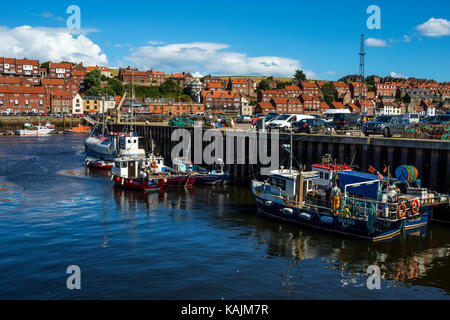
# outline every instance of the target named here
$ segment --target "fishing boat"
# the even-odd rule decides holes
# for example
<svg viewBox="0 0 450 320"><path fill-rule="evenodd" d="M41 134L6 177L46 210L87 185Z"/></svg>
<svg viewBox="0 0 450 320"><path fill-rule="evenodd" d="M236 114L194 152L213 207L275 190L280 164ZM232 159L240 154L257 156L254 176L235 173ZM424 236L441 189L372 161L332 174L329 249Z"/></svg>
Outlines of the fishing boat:
<svg viewBox="0 0 450 320"><path fill-rule="evenodd" d="M16 131L16 134L22 136L39 136L52 134L55 130L55 126L47 122L43 127L39 122L39 126L35 126L30 123L25 123L23 129L19 130Z"/></svg>
<svg viewBox="0 0 450 320"><path fill-rule="evenodd" d="M89 157L87 158L86 159L86 165L90 168L102 170L109 170L114 166L114 162L107 161L95 158Z"/></svg>
<svg viewBox="0 0 450 320"><path fill-rule="evenodd" d="M89 133L91 132L91 128L90 126L86 126L79 124L78 125L65 130L66 133Z"/></svg>
<svg viewBox="0 0 450 320"><path fill-rule="evenodd" d="M274 218L323 230L344 235L375 241L391 239L409 230L419 228L427 224L431 206L446 205L450 202L447 195L434 195L425 201L421 192L420 197L417 190L406 185L406 192L402 193L396 185L391 184L391 180L373 174L339 169L349 169L344 167L330 167L332 174L333 188L325 189L318 187L325 183L317 170L305 171L293 170L292 165L292 149L289 144L282 147L290 150L291 155L290 168L271 171L262 181L252 180L251 189L256 201L258 213Z"/></svg>
<svg viewBox="0 0 450 320"><path fill-rule="evenodd" d="M196 177L190 174L173 174L171 170L163 165L163 158L152 156L148 158L136 159L121 157L115 159L114 165L111 171L111 179L117 187L128 189L153 192L158 191L162 188L173 187L192 187L195 181Z"/></svg>
<svg viewBox="0 0 450 320"><path fill-rule="evenodd" d="M172 167L175 172L191 173L191 174L196 176L195 184L220 185L222 185L227 183L230 179L228 172L223 172L223 165L220 166L220 169L216 170L208 170L192 163L192 162L186 159L182 158L176 158ZM219 159L219 162L224 162Z"/></svg>

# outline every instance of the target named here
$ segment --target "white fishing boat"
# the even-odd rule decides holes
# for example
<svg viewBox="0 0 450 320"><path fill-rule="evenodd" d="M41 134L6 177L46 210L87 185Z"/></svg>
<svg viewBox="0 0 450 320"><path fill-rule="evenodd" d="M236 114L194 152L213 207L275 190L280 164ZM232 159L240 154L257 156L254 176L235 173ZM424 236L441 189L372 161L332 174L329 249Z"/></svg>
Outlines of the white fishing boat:
<svg viewBox="0 0 450 320"><path fill-rule="evenodd" d="M39 126L34 126L30 123L25 123L23 129L19 130L16 131L16 134L22 136L39 136L52 134L55 130L55 126L47 122L43 127L39 122Z"/></svg>

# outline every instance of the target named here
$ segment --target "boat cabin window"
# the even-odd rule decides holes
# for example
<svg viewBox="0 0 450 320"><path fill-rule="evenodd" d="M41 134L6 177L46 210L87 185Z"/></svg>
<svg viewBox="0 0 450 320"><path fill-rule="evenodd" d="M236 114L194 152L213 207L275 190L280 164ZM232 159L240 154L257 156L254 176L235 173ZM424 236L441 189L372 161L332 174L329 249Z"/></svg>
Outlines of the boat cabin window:
<svg viewBox="0 0 450 320"><path fill-rule="evenodd" d="M121 164L121 168L127 168L127 163L126 162L122 162Z"/></svg>
<svg viewBox="0 0 450 320"><path fill-rule="evenodd" d="M331 179L330 178L330 177L329 173L325 173L324 175L324 179L327 180Z"/></svg>
<svg viewBox="0 0 450 320"><path fill-rule="evenodd" d="M270 180L269 181L270 185L277 187L284 191L286 190L286 181L283 179L281 179L272 177L268 179Z"/></svg>
<svg viewBox="0 0 450 320"><path fill-rule="evenodd" d="M323 179L324 175L324 173L323 172L319 172L320 179Z"/></svg>
<svg viewBox="0 0 450 320"><path fill-rule="evenodd" d="M121 163L117 161L115 163L115 167L118 168L120 168Z"/></svg>

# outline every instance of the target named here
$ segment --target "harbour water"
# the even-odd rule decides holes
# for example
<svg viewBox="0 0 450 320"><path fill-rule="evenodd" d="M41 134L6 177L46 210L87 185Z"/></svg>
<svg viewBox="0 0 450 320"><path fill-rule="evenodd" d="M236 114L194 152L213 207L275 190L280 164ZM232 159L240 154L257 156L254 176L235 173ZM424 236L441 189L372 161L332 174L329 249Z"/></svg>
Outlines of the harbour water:
<svg viewBox="0 0 450 320"><path fill-rule="evenodd" d="M247 186L231 186L219 187L197 186L193 189L146 194L115 189L107 176L85 169L84 135L57 135L45 137L0 137L0 299L450 299L450 227L431 224L427 228L386 243L374 243L348 238L278 222L256 215L256 205ZM369 290L366 285L367 267L374 264L381 266L381 290ZM68 265L78 265L81 269L81 290L67 290Z"/></svg>

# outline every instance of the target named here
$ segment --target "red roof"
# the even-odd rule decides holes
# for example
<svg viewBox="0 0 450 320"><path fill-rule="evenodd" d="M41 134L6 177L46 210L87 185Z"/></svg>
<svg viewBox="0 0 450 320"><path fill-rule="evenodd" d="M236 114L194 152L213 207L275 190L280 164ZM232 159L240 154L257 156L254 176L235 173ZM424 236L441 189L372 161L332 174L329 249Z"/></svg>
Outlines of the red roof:
<svg viewBox="0 0 450 320"><path fill-rule="evenodd" d="M24 86L0 86L0 93L16 93L35 94L45 94L45 90L44 87L34 86L28 86L30 87Z"/></svg>
<svg viewBox="0 0 450 320"><path fill-rule="evenodd" d="M42 85L64 85L65 83L64 79L42 79Z"/></svg>
<svg viewBox="0 0 450 320"><path fill-rule="evenodd" d="M55 68L62 69L72 69L72 65L69 63L50 63L49 65L49 69Z"/></svg>
<svg viewBox="0 0 450 320"><path fill-rule="evenodd" d="M345 106L340 102L332 102L332 104L331 104L334 109L345 109Z"/></svg>
<svg viewBox="0 0 450 320"><path fill-rule="evenodd" d="M300 91L301 89L297 86L287 86L286 85L285 90L292 91Z"/></svg>
<svg viewBox="0 0 450 320"><path fill-rule="evenodd" d="M3 84L20 84L21 82L20 78L16 77L0 77L0 83Z"/></svg>

